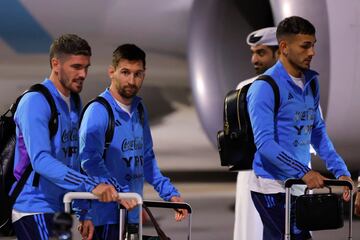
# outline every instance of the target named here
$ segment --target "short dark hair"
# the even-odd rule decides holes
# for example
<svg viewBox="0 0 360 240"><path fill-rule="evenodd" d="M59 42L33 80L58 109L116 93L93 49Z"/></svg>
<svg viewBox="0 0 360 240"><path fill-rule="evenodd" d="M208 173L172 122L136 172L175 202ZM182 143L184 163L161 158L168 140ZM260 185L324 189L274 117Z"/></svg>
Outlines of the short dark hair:
<svg viewBox="0 0 360 240"><path fill-rule="evenodd" d="M50 47L50 67L51 65L51 59L55 57L62 57L60 56L64 54L81 55L90 56L92 55L91 48L86 40L85 40L74 34L64 34L54 40Z"/></svg>
<svg viewBox="0 0 360 240"><path fill-rule="evenodd" d="M312 23L311 23L307 20L301 17L297 16L294 16L283 19L277 26L276 36L278 40L279 43L282 38L282 37L290 35L302 34L311 35L315 35L315 28Z"/></svg>
<svg viewBox="0 0 360 240"><path fill-rule="evenodd" d="M144 51L134 44L130 44L129 43L118 46L114 51L112 57L112 64L115 69L119 63L121 59L125 59L131 61L135 61L139 60L142 61L144 69L145 69L146 63L146 55Z"/></svg>

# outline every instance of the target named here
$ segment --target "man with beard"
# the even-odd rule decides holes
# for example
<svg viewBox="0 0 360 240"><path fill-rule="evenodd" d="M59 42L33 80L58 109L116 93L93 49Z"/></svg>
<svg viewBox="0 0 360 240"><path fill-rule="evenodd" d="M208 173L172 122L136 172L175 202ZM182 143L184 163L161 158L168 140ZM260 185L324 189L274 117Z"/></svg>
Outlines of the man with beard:
<svg viewBox="0 0 360 240"><path fill-rule="evenodd" d="M251 53L251 62L257 75L261 74L265 72L269 68L273 66L276 62L278 58L278 45L276 37L276 27L268 27L266 28L260 29L249 34L247 38L247 43L250 47Z"/></svg>
<svg viewBox="0 0 360 240"><path fill-rule="evenodd" d="M280 96L280 105L276 116L274 119L274 93L269 84L262 81L255 81L251 86L247 95L248 109L257 150L254 157L253 169L255 174L249 181L252 199L264 225L263 240L284 239L285 223L285 196L284 181L289 178L298 178L304 181L309 189L320 188L324 186L325 177L308 167L310 160L310 143L324 161L329 171L333 173L336 178L352 182L349 172L344 161L336 152L333 145L326 132L326 128L319 109L319 84L316 72L310 69L310 63L315 54L314 48L316 40L314 27L308 20L295 16L283 19L278 25L276 34L279 45L280 56L276 64L264 73L273 77L279 88ZM293 239L311 239L309 231L300 230L296 227L295 219L291 218L291 234ZM345 201L350 201L350 192L346 188L343 195ZM312 83L315 87L315 91L312 90Z"/></svg>
<svg viewBox="0 0 360 240"><path fill-rule="evenodd" d="M177 190L171 183L169 179L163 176L158 167L154 153L147 112L141 98L136 96L141 87L145 77L145 52L134 44L125 44L118 47L113 53L112 64L108 69L108 74L111 81L110 87L100 94L110 106L115 119L115 126L112 140L104 154L105 138L109 120L109 114L104 105L98 102L91 103L84 113L80 129L80 158L83 169L89 176L114 177L122 185L128 185L131 192L136 192L142 195L143 191L144 179L152 185L162 199L173 202L184 202ZM98 239L119 239L119 212L116 204L105 204L93 202L90 216L95 226L95 234ZM128 213L128 233L136 237L139 220L139 213L136 209ZM175 219L179 221L185 218L187 214L186 210L181 210L175 214Z"/></svg>
<svg viewBox="0 0 360 240"><path fill-rule="evenodd" d="M248 183L250 175L253 174L252 170L245 171L239 171L237 178L235 212L234 235L234 240L246 240L250 239L254 240L258 240L262 239L262 223L259 215L255 208L251 199L249 187ZM278 58L278 43L276 37L276 27L266 27L268 28L263 28L250 33L247 38L246 42L250 46L251 54L251 62L257 75L262 74L269 68L275 64ZM254 81L258 76L257 76L250 79L240 82L237 87L238 89L247 84Z"/></svg>
<svg viewBox="0 0 360 240"><path fill-rule="evenodd" d="M57 130L54 136L50 137L49 122L51 118L51 111L50 106L44 95L38 92L29 92L22 97L18 105L14 118L16 125L16 141L14 175L19 178L28 164L32 165L33 170L16 200L12 214L13 225L18 239L47 239L52 236L51 229L54 213L64 210L62 199L64 194L69 191L91 192L100 197L100 201L119 201L117 192L122 190L114 179L109 179L87 176L79 173L78 154L78 121L81 108L80 100L76 96L82 89L90 64L91 48L85 40L73 34L64 34L54 41L50 48L50 62L51 72L49 77L42 82L51 95L55 104L57 112ZM130 207L136 204L132 201L122 202L125 206Z"/></svg>

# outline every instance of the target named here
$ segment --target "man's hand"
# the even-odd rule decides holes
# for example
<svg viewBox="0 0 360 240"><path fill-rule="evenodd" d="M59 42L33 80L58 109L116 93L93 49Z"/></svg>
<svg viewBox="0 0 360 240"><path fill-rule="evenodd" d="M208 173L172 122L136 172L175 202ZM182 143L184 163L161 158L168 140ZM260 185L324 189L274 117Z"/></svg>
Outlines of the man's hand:
<svg viewBox="0 0 360 240"><path fill-rule="evenodd" d="M304 175L302 179L306 184L309 189L320 188L324 187L324 180L327 180L327 178L326 178L319 173L315 171L311 170L306 174Z"/></svg>
<svg viewBox="0 0 360 240"><path fill-rule="evenodd" d="M113 185L101 183L102 184L97 185L92 191L92 193L98 197L100 202L105 202L118 201L119 199L118 194L116 190Z"/></svg>
<svg viewBox="0 0 360 240"><path fill-rule="evenodd" d="M344 187L343 197L344 201L349 201L351 196L350 189L348 187ZM339 180L342 180L349 181L353 186L354 184L352 180L351 177L345 176L341 176L340 175Z"/></svg>
<svg viewBox="0 0 360 240"><path fill-rule="evenodd" d="M136 199L121 199L117 202L119 203L123 206L129 211L136 207L137 205L138 204Z"/></svg>
<svg viewBox="0 0 360 240"><path fill-rule="evenodd" d="M355 215L360 216L360 194L359 190L356 194L355 205Z"/></svg>
<svg viewBox="0 0 360 240"><path fill-rule="evenodd" d="M187 217L188 215L188 213L187 209L176 209L175 218L176 221L181 221ZM170 202L178 203L182 203L185 201L179 196L173 196L170 200Z"/></svg>
<svg viewBox="0 0 360 240"><path fill-rule="evenodd" d="M83 221L80 221L80 223L78 227L78 231L79 231L81 235L83 240L92 240L94 231L94 226L91 220L87 220Z"/></svg>

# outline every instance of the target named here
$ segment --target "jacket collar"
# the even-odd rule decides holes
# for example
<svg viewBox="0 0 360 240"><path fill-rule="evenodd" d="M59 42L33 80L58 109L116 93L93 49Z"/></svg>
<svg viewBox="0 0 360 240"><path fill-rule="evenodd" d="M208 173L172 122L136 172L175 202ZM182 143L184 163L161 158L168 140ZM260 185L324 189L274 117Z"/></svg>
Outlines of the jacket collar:
<svg viewBox="0 0 360 240"><path fill-rule="evenodd" d="M284 67L281 61L279 59L276 64L270 69L272 69L280 75L280 77L284 78L289 82L292 84L293 82L290 76ZM303 72L305 80L305 86L309 84L309 82L313 80L314 79L316 79L319 74L315 71L310 69L307 69L304 71Z"/></svg>
<svg viewBox="0 0 360 240"><path fill-rule="evenodd" d="M43 84L47 87L52 95L53 96L59 101L60 101L61 105L66 106L67 106L65 102L61 96L58 90L50 79L46 78L42 83ZM74 98L71 93L70 103L71 105L71 109L76 109L80 114L82 106L80 97L77 98L79 99L74 99ZM74 103L77 101L79 101L79 103Z"/></svg>
<svg viewBox="0 0 360 240"><path fill-rule="evenodd" d="M114 109L118 112L125 113L123 109L118 105L115 99L111 94L109 90L109 88L107 88L103 93L102 95L109 101L110 105L112 105L113 109ZM142 98L135 96L132 101L131 106L131 113L132 113L137 110L138 105L142 100Z"/></svg>

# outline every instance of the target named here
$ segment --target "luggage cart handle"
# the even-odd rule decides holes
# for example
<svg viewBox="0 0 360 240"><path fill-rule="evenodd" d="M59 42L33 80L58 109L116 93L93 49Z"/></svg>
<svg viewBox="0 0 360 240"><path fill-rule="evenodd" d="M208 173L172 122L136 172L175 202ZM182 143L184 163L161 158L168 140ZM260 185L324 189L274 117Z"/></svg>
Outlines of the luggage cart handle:
<svg viewBox="0 0 360 240"><path fill-rule="evenodd" d="M187 210L189 214L188 219L188 234L187 239L190 240L191 240L192 235L191 231L192 225L192 210L191 206L187 203L183 202L184 203L177 202L173 202L155 201L143 201L143 204L148 207L161 208L176 209L174 210L181 209L185 209Z"/></svg>
<svg viewBox="0 0 360 240"><path fill-rule="evenodd" d="M77 199L97 199L99 198L95 195L91 193L87 192L69 192L65 194L63 200L65 207L65 212L70 212L70 204L72 200ZM143 202L141 197L139 194L135 193L118 193L120 199L136 199L138 205L142 205Z"/></svg>
<svg viewBox="0 0 360 240"><path fill-rule="evenodd" d="M143 204L149 207L160 208L164 208L181 209L186 209L190 215L192 213L192 209L190 205L187 203L176 202L172 202L154 201L143 201Z"/></svg>
<svg viewBox="0 0 360 240"><path fill-rule="evenodd" d="M71 205L72 200L78 199L82 199L95 200L99 198L95 195L91 193L87 192L68 192L63 196L64 208L65 212L70 213L71 209L70 205ZM140 213L142 212L142 207L143 201L141 196L137 193L136 193L130 192L132 193L118 193L119 198L124 199L136 199L137 203L138 204ZM139 239L142 240L142 225L143 224L139 224ZM120 223L119 234L119 236L122 236L123 230ZM142 214L140 214L139 217L139 222L141 223L142 221ZM121 211L120 214L121 216Z"/></svg>
<svg viewBox="0 0 360 240"><path fill-rule="evenodd" d="M350 190L353 190L353 186L349 181L343 180L330 179L328 180L324 180L324 184L328 186L344 186L349 187ZM287 179L285 182L285 188L289 188L293 185L306 185L306 183L301 179Z"/></svg>

